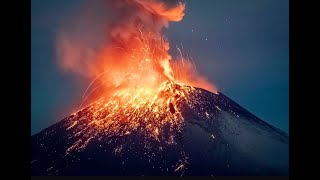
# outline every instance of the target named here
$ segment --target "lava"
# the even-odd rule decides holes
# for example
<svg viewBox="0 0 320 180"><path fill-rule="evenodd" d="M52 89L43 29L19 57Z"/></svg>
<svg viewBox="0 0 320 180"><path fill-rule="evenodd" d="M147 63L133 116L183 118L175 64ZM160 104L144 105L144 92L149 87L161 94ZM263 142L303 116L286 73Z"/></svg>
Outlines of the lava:
<svg viewBox="0 0 320 180"><path fill-rule="evenodd" d="M181 131L183 124L183 117L179 109L182 102L188 102L187 94L194 90L194 87L176 84L172 81L165 81L157 90L141 88L131 89L122 89L116 92L111 99L102 98L88 107L93 116L90 118L90 122L86 128L90 128L93 132L85 142L89 141L94 137L98 137L103 132L105 137L119 137L129 135L133 132L139 131L147 135L147 138L159 141L168 145L175 144L176 138L174 137L177 131ZM83 115L76 113L70 120L70 124L67 128L67 130L72 129ZM68 151L82 147L84 148L82 141L79 141L78 144L73 145ZM169 125L169 128L164 135L163 131L165 126ZM82 129L85 131L88 129Z"/></svg>

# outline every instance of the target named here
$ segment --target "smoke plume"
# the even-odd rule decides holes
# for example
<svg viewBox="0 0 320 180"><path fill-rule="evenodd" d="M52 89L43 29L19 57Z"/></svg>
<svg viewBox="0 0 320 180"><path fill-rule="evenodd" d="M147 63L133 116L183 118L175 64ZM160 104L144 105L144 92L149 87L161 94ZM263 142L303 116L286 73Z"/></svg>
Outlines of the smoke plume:
<svg viewBox="0 0 320 180"><path fill-rule="evenodd" d="M62 24L60 31L58 32L56 44L57 50L57 58L59 66L64 71L69 72L99 81L106 89L111 89L123 87L133 87L140 86L157 87L162 81L171 80L188 85L199 87L216 92L217 90L202 77L197 74L191 61L185 60L176 60L171 57L168 52L170 47L168 39L163 35L163 31L169 27L170 22L178 22L182 20L184 16L185 4L179 1L159 0L91 0L84 4L80 10Z"/></svg>

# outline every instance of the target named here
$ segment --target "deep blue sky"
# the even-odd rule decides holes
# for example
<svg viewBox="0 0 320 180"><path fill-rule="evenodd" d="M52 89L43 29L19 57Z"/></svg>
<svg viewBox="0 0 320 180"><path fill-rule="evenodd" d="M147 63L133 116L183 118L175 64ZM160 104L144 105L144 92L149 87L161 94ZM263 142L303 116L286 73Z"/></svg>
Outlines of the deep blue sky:
<svg viewBox="0 0 320 180"><path fill-rule="evenodd" d="M289 124L289 23L289 0L186 0L186 14L182 22L171 24L167 34L173 47L177 44L182 43L185 50L193 57L199 71L218 87L220 91L265 121L287 132ZM64 19L70 16L81 4L82 0L58 0L52 1L32 0L32 25L31 44L32 62L31 97L32 113L31 121L32 134L36 133L67 116L72 110L72 106L80 102L81 97L89 82L66 73L62 73L59 69L56 62L54 41L59 28Z"/></svg>

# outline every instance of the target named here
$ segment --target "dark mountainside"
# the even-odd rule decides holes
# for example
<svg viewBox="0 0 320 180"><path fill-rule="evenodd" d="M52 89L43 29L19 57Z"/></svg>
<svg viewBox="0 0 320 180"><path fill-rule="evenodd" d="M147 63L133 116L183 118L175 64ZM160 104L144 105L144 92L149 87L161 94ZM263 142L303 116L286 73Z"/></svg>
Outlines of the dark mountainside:
<svg viewBox="0 0 320 180"><path fill-rule="evenodd" d="M173 145L164 145L162 141L152 140L145 142L145 135L138 130L128 135L115 138L104 136L103 130L98 137L90 139L91 129L85 130L90 122L91 112L86 108L78 112L78 119L81 123L74 124L71 129L69 120L73 115L62 120L37 134L31 136L32 150L32 158L31 163L32 175L130 175L140 176L155 175L173 175L178 176L199 175L203 176L232 175L288 175L289 150L288 141L288 135L282 131L261 120L221 93L217 95L197 87L196 90L188 95L192 101L183 103L179 106L184 118L183 131L176 131L177 143ZM86 145L74 151L66 150L78 141ZM84 130L85 134L76 136L78 130ZM175 113L175 109L170 106L170 112Z"/></svg>

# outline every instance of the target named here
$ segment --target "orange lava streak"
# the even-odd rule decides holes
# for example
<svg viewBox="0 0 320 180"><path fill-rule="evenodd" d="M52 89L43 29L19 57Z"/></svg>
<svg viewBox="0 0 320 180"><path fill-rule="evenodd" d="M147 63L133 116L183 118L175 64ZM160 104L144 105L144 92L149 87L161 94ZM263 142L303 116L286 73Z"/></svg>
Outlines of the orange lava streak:
<svg viewBox="0 0 320 180"><path fill-rule="evenodd" d="M130 89L122 89L117 91L109 101L103 98L89 106L89 111L92 115L87 126L78 133L81 134L85 134L88 138L78 142L77 142L66 151L77 150L84 148L83 142L84 140L86 145L92 138L99 137L99 133L104 132L105 137L109 137L112 139L123 136L127 136L134 132L139 132L144 134L148 137L148 141L157 140L163 144L172 145L176 144L177 139L176 134L181 131L184 124L182 115L179 107L183 101L188 101L187 93L188 94L195 89L191 87L177 84L172 81L166 81L157 89L142 88ZM70 123L66 130L72 129L78 122L76 121L83 116L77 113L70 119ZM91 134L86 133L90 129ZM166 125L167 129L164 128Z"/></svg>

